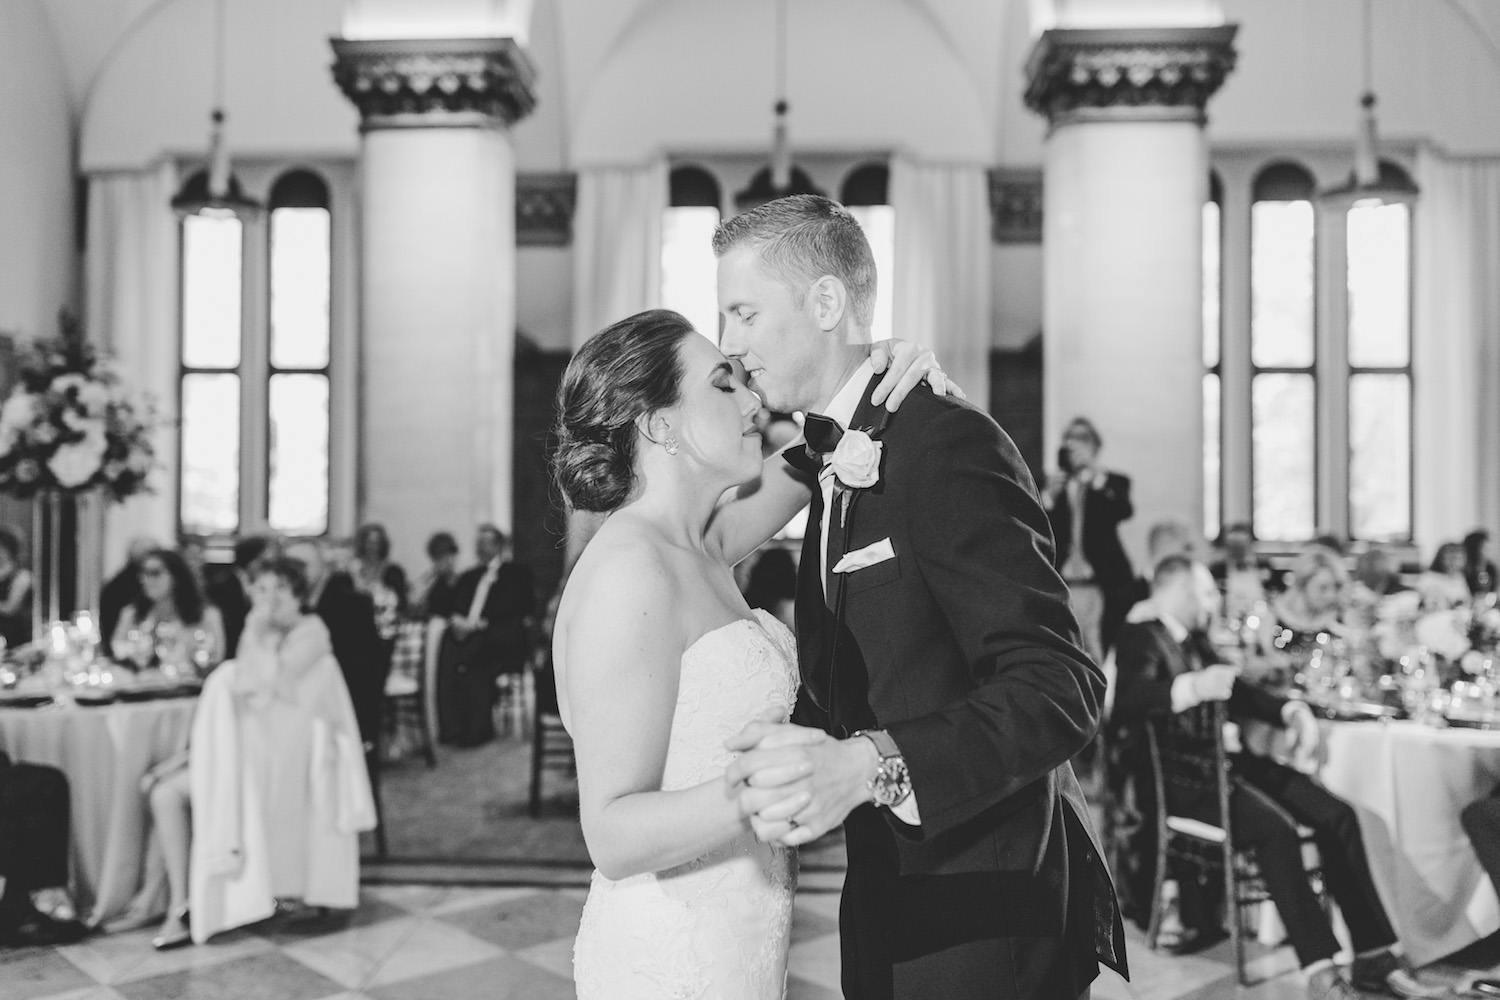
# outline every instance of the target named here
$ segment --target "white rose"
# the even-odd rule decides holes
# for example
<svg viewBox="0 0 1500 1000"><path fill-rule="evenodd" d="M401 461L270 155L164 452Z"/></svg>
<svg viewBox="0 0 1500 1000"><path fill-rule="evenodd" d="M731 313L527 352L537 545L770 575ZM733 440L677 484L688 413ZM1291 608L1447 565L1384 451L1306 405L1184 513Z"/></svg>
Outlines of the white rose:
<svg viewBox="0 0 1500 1000"><path fill-rule="evenodd" d="M1470 649L1467 631L1467 616L1461 611L1442 611L1427 614L1417 621L1415 631L1416 639L1435 654L1450 660L1456 660Z"/></svg>
<svg viewBox="0 0 1500 1000"><path fill-rule="evenodd" d="M102 416L110 402L110 393L106 386L98 382L90 381L80 388L78 395L80 403L91 416Z"/></svg>
<svg viewBox="0 0 1500 1000"><path fill-rule="evenodd" d="M36 410L36 400L32 394L22 391L17 391L11 395L0 409L0 429L13 432L31 423L34 418Z"/></svg>
<svg viewBox="0 0 1500 1000"><path fill-rule="evenodd" d="M107 446L105 438L101 435L89 436L80 441L61 445L46 463L61 487L69 489L83 485L99 471Z"/></svg>
<svg viewBox="0 0 1500 1000"><path fill-rule="evenodd" d="M879 468L883 444L875 441L865 431L849 430L843 434L831 455L831 465L838 480L845 486L856 489L867 488L879 481Z"/></svg>
<svg viewBox="0 0 1500 1000"><path fill-rule="evenodd" d="M1460 658L1460 665L1464 672L1472 676L1479 676L1483 674L1485 662L1484 657L1476 650L1471 649Z"/></svg>

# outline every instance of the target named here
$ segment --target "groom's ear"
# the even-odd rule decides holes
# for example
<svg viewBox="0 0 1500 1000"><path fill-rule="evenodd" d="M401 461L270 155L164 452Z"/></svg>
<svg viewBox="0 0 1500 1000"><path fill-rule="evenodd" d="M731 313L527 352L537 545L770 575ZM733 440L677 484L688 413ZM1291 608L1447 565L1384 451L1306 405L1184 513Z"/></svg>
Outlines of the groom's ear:
<svg viewBox="0 0 1500 1000"><path fill-rule="evenodd" d="M831 332L839 326L846 313L848 302L847 291L842 281L833 275L824 275L813 282L808 294L809 304L814 318L823 332Z"/></svg>

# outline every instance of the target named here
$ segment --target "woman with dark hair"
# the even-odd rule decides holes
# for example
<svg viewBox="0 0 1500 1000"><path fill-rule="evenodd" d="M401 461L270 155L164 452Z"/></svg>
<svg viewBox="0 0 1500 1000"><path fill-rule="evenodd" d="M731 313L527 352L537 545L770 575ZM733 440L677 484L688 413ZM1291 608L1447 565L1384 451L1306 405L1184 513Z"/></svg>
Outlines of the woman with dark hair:
<svg viewBox="0 0 1500 1000"><path fill-rule="evenodd" d="M376 625L383 643L393 644L401 620L408 612L408 583L404 569L389 559L391 545L389 537L383 525L376 523L366 523L358 528L354 536L355 557L350 567L350 573L356 588L369 595L374 606Z"/></svg>
<svg viewBox="0 0 1500 1000"><path fill-rule="evenodd" d="M795 561L788 550L779 546L772 546L764 549L752 568L744 593L747 604L753 609L759 608L769 611L790 628L794 625L794 609L797 571Z"/></svg>
<svg viewBox="0 0 1500 1000"><path fill-rule="evenodd" d="M1457 542L1446 542L1440 545L1428 570L1419 577L1417 589L1421 595L1423 607L1430 610L1447 610L1468 604L1474 596L1465 574L1465 550L1463 545Z"/></svg>
<svg viewBox="0 0 1500 1000"><path fill-rule="evenodd" d="M677 313L655 309L616 323L588 341L569 364L558 392L554 475L569 507L608 515L577 560L560 601L553 646L561 713L575 743L583 830L596 869L575 947L575 974L581 1000L693 995L759 1000L782 996L795 861L790 847L762 842L725 783L726 739L754 720L785 721L798 688L795 643L790 631L766 611L751 612L735 583L732 567L771 537L809 500L812 486L777 456L764 460L756 418L763 403L723 354ZM886 383L911 388L934 367L928 357L900 352ZM758 813L767 822L784 822L807 802L776 791Z"/></svg>
<svg viewBox="0 0 1500 1000"><path fill-rule="evenodd" d="M1495 593L1500 582L1496 565L1489 557L1490 533L1484 529L1476 529L1465 536L1462 544L1465 556L1464 575L1472 596L1477 597L1488 594Z"/></svg>
<svg viewBox="0 0 1500 1000"><path fill-rule="evenodd" d="M456 584L458 573L457 566L459 547L455 537L448 531L438 531L429 538L425 550L431 565L418 580L412 594L413 613L420 617L431 614L434 607L441 608L446 607L446 596Z"/></svg>
<svg viewBox="0 0 1500 1000"><path fill-rule="evenodd" d="M32 587L32 574L21 565L21 546L19 538L8 529L0 528L0 636L8 647L14 648L30 642L32 638L31 591Z"/></svg>
<svg viewBox="0 0 1500 1000"><path fill-rule="evenodd" d="M206 604L195 575L186 561L173 550L157 549L143 555L138 563L142 595L135 603L123 609L110 642L115 655L142 668L156 664L179 668L191 668L202 675L223 661L226 646L223 620L217 608Z"/></svg>

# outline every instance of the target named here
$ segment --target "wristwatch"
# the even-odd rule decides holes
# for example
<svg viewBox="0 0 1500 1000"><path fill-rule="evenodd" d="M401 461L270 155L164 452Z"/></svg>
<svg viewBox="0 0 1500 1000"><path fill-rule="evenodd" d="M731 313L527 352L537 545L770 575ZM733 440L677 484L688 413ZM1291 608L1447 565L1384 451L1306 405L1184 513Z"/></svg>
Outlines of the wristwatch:
<svg viewBox="0 0 1500 1000"><path fill-rule="evenodd" d="M888 733L882 730L862 730L852 733L853 737L866 737L875 746L879 759L876 775L867 783L876 806L893 807L905 801L912 793L911 779L905 759L896 743Z"/></svg>

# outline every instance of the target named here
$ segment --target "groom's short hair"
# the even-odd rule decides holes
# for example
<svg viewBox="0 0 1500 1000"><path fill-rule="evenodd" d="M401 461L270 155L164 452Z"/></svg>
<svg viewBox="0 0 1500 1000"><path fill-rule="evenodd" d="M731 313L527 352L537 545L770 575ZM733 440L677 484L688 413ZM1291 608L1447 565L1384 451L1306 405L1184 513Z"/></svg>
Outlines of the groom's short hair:
<svg viewBox="0 0 1500 1000"><path fill-rule="evenodd" d="M867 329L872 324L877 285L877 273L871 249L862 227L842 205L818 195L794 195L771 201L720 224L713 237L712 246L717 258L740 246L756 249L764 266L781 280L799 303L813 283L826 274L838 278L846 289L850 309L857 325Z"/></svg>

